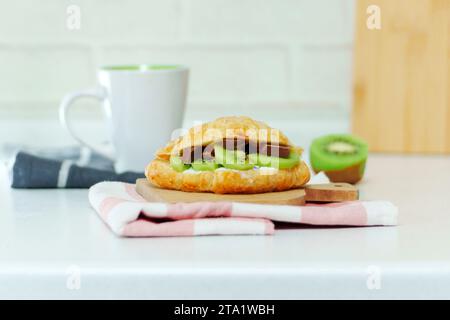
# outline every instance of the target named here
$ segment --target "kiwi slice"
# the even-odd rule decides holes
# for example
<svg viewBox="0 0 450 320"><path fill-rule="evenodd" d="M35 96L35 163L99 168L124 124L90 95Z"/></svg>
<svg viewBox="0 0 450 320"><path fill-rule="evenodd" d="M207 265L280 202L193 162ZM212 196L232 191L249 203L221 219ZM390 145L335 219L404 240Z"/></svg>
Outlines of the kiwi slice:
<svg viewBox="0 0 450 320"><path fill-rule="evenodd" d="M291 151L289 157L287 158L274 157L266 155L260 154L250 154L249 157L251 163L256 163L260 166L267 166L279 169L289 169L297 165L300 161L300 157L296 152Z"/></svg>
<svg viewBox="0 0 450 320"><path fill-rule="evenodd" d="M216 162L223 165L226 161L226 156L227 158L228 153L225 149L218 145L217 145L215 146L214 147L214 154Z"/></svg>
<svg viewBox="0 0 450 320"><path fill-rule="evenodd" d="M314 139L310 148L310 158L312 167L315 172L324 171L332 182L342 182L355 183L359 181L363 176L365 168L365 164L368 156L368 146L366 142L359 138L349 134L333 134Z"/></svg>
<svg viewBox="0 0 450 320"><path fill-rule="evenodd" d="M181 172L190 168L190 165L184 164L179 156L172 155L170 158L170 164L172 168L173 169L178 172Z"/></svg>
<svg viewBox="0 0 450 320"><path fill-rule="evenodd" d="M213 171L219 167L219 165L213 161L205 161L197 160L192 163L192 167L194 170L201 171Z"/></svg>
<svg viewBox="0 0 450 320"><path fill-rule="evenodd" d="M245 152L241 150L227 150L220 146L221 145L216 145L214 148L216 162L220 164L224 167L229 169L240 170L249 170L254 167L254 163L249 162L246 158Z"/></svg>
<svg viewBox="0 0 450 320"><path fill-rule="evenodd" d="M248 162L243 162L245 163L233 163L223 164L224 167L229 169L240 170L249 170L253 168L254 166L254 165Z"/></svg>
<svg viewBox="0 0 450 320"><path fill-rule="evenodd" d="M219 145L214 146L214 153L217 164L218 163L225 166L227 164L240 164L245 163L246 159L246 155L244 151L238 150L229 150L225 149Z"/></svg>

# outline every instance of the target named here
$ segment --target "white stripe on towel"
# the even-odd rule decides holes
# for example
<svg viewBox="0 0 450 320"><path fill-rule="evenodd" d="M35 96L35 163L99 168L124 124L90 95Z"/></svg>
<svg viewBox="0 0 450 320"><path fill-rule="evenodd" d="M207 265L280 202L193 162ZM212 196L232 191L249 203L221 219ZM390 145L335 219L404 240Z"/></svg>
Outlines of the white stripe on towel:
<svg viewBox="0 0 450 320"><path fill-rule="evenodd" d="M221 235L241 234L266 234L266 223L261 219L252 219L230 218L218 218L214 219L208 218L206 219L199 219L195 220L194 225L194 235L223 234Z"/></svg>
<svg viewBox="0 0 450 320"><path fill-rule="evenodd" d="M398 223L397 219L398 215L398 209L395 205L390 202L386 201L365 201L361 204L365 207L367 214L367 219L368 217L367 225L397 225Z"/></svg>
<svg viewBox="0 0 450 320"><path fill-rule="evenodd" d="M232 203L232 216L235 217L262 217L267 218L274 221L295 222L301 222L301 207L297 206L290 206L268 205L265 204L263 205L248 203Z"/></svg>
<svg viewBox="0 0 450 320"><path fill-rule="evenodd" d="M58 176L57 186L58 188L62 188L66 187L67 182L68 178L69 170L73 163L73 161L69 160L64 160L61 165Z"/></svg>

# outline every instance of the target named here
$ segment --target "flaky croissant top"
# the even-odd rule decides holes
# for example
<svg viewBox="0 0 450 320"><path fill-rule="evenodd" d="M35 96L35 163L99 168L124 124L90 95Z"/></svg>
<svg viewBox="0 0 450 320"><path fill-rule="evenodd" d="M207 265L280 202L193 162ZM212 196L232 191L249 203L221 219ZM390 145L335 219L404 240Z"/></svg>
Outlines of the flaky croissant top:
<svg viewBox="0 0 450 320"><path fill-rule="evenodd" d="M210 122L190 128L186 134L179 138L171 141L163 148L158 150L156 154L156 159L168 160L171 154L175 154L188 147L206 145L222 139L241 138L260 142L263 141L291 146L301 153L302 149L292 145L288 139L280 130L272 128L263 122L254 120L249 117L241 116L232 116L230 117L222 117Z"/></svg>

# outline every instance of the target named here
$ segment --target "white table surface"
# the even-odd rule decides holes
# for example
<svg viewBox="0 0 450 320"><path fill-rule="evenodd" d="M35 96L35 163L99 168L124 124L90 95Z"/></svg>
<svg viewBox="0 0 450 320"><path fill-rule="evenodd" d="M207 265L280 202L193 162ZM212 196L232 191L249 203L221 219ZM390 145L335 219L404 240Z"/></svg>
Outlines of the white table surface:
<svg viewBox="0 0 450 320"><path fill-rule="evenodd" d="M192 238L148 238L138 239L118 238L104 225L89 206L87 199L87 190L11 190L8 186L5 169L0 174L0 298L144 298L157 299L274 298L450 298L450 157L401 156L371 155L365 181L360 185L361 199L381 199L393 201L400 209L400 225L396 227L298 229L294 230L278 230L274 236L212 236ZM80 279L79 285L67 285L72 279Z"/></svg>

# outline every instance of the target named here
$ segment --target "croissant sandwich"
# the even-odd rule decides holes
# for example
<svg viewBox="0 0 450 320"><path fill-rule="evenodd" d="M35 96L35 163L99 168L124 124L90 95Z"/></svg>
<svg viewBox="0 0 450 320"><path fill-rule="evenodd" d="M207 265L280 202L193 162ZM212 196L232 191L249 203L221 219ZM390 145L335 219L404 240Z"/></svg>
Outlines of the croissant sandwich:
<svg viewBox="0 0 450 320"><path fill-rule="evenodd" d="M208 123L193 127L184 135L170 142L163 148L157 151L155 159L148 164L145 174L148 180L157 187L191 192L212 192L222 194L246 194L288 190L303 186L309 181L310 175L309 167L301 160L302 149L293 145L282 132L271 128L263 122L256 121L248 117L223 117Z"/></svg>

